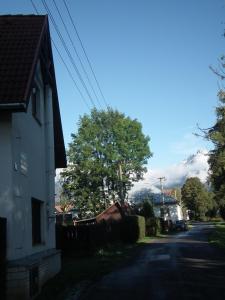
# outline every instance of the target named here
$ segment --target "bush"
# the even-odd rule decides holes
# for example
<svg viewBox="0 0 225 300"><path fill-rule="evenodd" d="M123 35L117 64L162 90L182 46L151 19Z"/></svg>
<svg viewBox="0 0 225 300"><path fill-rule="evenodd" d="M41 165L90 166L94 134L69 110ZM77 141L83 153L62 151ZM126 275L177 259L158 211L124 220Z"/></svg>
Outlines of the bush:
<svg viewBox="0 0 225 300"><path fill-rule="evenodd" d="M145 217L145 220L149 218L153 218L154 217L154 213L152 204L147 200L144 200L141 211L140 210L140 215Z"/></svg>
<svg viewBox="0 0 225 300"><path fill-rule="evenodd" d="M146 236L157 236L161 231L161 226L160 219L158 218L153 217L151 218L146 219Z"/></svg>
<svg viewBox="0 0 225 300"><path fill-rule="evenodd" d="M129 243L133 243L145 237L145 218L141 216L138 216L134 215L136 216L126 216L122 222L121 223L121 240L124 242Z"/></svg>

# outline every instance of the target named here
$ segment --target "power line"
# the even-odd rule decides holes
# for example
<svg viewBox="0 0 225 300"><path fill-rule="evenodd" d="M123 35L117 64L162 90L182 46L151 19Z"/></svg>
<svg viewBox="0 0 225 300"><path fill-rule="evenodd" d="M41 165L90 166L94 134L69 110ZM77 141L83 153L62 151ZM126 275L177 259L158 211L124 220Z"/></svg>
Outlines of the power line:
<svg viewBox="0 0 225 300"><path fill-rule="evenodd" d="M164 221L165 219L165 212L164 201L165 203L164 198L163 185L163 181L167 180L166 179L165 177L160 177L158 178L160 182L161 193L162 201L162 216Z"/></svg>
<svg viewBox="0 0 225 300"><path fill-rule="evenodd" d="M90 106L89 105L86 100L77 84L71 72L65 62L55 43L54 40L51 39L52 42L56 50L64 65L67 70L68 73L71 78L71 79L75 85L78 91L82 98L89 110L91 110Z"/></svg>
<svg viewBox="0 0 225 300"><path fill-rule="evenodd" d="M95 104L92 98L84 81L80 73L72 56L67 46L57 25L45 0L41 0L46 10L49 15L51 21L64 48L78 76L89 98L89 99L94 107L95 107Z"/></svg>
<svg viewBox="0 0 225 300"><path fill-rule="evenodd" d="M56 44L52 38L51 39L52 43L56 50L66 69L70 77L79 93L81 97L85 104L88 108L90 111L90 107L78 86L72 74L63 58L57 46L56 45ZM35 4L34 4L33 0L30 0L33 7L37 14L39 15L39 12Z"/></svg>
<svg viewBox="0 0 225 300"><path fill-rule="evenodd" d="M38 15L39 13L36 6L33 1L34 0L30 0L34 9L35 10Z"/></svg>
<svg viewBox="0 0 225 300"><path fill-rule="evenodd" d="M49 15L50 19L63 46L72 64L72 65L76 72L93 106L96 107L94 102L82 77L70 52L55 21L53 16L45 0L41 0L44 7ZM105 104L108 108L108 104L106 102L99 83L97 79L86 52L78 32L72 18L67 5L65 1L63 1L65 6L68 13L76 34L78 38L86 58L92 73L95 79L96 83L104 101ZM72 80L75 82L74 78L69 70L69 69L64 60L63 59L63 64L64 64ZM36 6L33 1L34 0L30 0L34 9L35 10L37 14L39 14L38 10ZM99 105L101 106L95 91L94 92L93 86L90 82L90 78L88 83L90 84L95 95ZM56 43L54 43L54 47L56 48L59 55L62 61L62 56L56 46ZM75 49L74 49L76 53L81 64L82 65L83 65L81 60L79 57L79 55ZM59 10L54 0L53 1L54 3L57 8L57 11L60 13ZM60 14L60 18L64 24L66 23L62 20L62 15ZM89 77L86 71L85 70L84 72L88 78L89 78ZM78 88L80 94L82 93L76 84L76 88ZM69 34L68 29L66 29L67 33L68 34ZM70 38L72 44L72 40L70 36ZM73 42L73 47L75 48L74 44ZM83 100L84 96L82 96ZM51 40L53 41L52 37ZM81 68L84 70L83 67ZM87 104L86 100L85 101Z"/></svg>
<svg viewBox="0 0 225 300"><path fill-rule="evenodd" d="M88 64L90 68L96 83L100 92L104 102L107 108L109 105L107 103L101 88L96 76L93 68L89 58L88 57L87 53L81 39L75 24L71 15L68 7L65 0L63 0L63 2L65 6L71 22L72 24L79 41L84 53L87 60Z"/></svg>
<svg viewBox="0 0 225 300"><path fill-rule="evenodd" d="M62 15L57 5L55 0L53 0L54 5L60 17L62 23L69 39L73 48L80 63L83 71L91 88L100 107L102 107L101 103L100 102L92 84L89 77L87 72L81 59L74 43L72 39L68 29L62 17Z"/></svg>

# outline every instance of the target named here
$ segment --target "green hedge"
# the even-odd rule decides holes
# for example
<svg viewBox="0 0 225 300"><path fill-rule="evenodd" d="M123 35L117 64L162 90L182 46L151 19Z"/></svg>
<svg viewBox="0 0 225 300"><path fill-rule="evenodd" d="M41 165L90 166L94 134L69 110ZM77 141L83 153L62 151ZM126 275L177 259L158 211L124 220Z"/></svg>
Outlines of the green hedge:
<svg viewBox="0 0 225 300"><path fill-rule="evenodd" d="M141 216L133 215L135 216L126 216L121 223L121 238L123 242L129 243L133 243L145 237L145 218Z"/></svg>
<svg viewBox="0 0 225 300"><path fill-rule="evenodd" d="M158 218L153 217L151 218L147 218L146 221L146 236L156 236L162 231L160 219Z"/></svg>

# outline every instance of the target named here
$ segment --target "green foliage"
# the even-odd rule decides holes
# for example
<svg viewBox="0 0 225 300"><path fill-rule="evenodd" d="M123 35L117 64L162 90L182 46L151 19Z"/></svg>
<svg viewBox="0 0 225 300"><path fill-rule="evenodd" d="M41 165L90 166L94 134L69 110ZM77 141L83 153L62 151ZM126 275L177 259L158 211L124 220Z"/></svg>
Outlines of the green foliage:
<svg viewBox="0 0 225 300"><path fill-rule="evenodd" d="M196 219L197 220L204 220L207 211L212 208L212 199L211 195L206 189L199 179L200 178L194 177L187 179L181 190L182 197L182 201L185 205L191 212L192 218Z"/></svg>
<svg viewBox="0 0 225 300"><path fill-rule="evenodd" d="M162 229L161 231L161 225L160 220L159 218L151 217L146 219L146 236L156 236L160 233L161 233Z"/></svg>
<svg viewBox="0 0 225 300"><path fill-rule="evenodd" d="M153 202L153 196L150 190L148 189L142 189L133 193L132 196L131 205L133 210L133 214L135 214L140 215L145 217L145 219L152 217L154 217Z"/></svg>
<svg viewBox="0 0 225 300"><path fill-rule="evenodd" d="M221 222L220 223L216 225L214 229L212 234L209 237L209 242L218 247L225 249L225 224Z"/></svg>
<svg viewBox="0 0 225 300"><path fill-rule="evenodd" d="M225 105L224 107L225 99L225 93L222 91L220 91L219 94L220 105L216 108L216 112L217 120L215 124L207 133L207 138L212 141L214 145L214 149L210 152L209 163L211 173L210 174L210 179L215 196L215 200L220 210L222 218L224 216L223 212L223 208L225 205Z"/></svg>
<svg viewBox="0 0 225 300"><path fill-rule="evenodd" d="M117 199L124 200L133 182L141 179L146 169L144 166L147 162L147 159L152 156L148 144L150 139L142 133L142 125L136 120L134 120L115 110L109 109L106 111L100 111L93 109L90 115L85 115L79 119L77 134L72 134L72 141L69 145L68 156L69 166L63 173L64 182L63 186L65 190L75 202L76 206L80 211L80 216L94 215L102 211L112 201Z"/></svg>
<svg viewBox="0 0 225 300"><path fill-rule="evenodd" d="M124 218L121 225L122 225L121 229L122 235L121 237L123 242L129 243L133 243L145 237L145 218L142 216L128 216Z"/></svg>
<svg viewBox="0 0 225 300"><path fill-rule="evenodd" d="M140 215L145 217L145 219L147 219L153 217L154 217L154 213L152 203L148 200L144 200L142 204L142 209L141 207Z"/></svg>

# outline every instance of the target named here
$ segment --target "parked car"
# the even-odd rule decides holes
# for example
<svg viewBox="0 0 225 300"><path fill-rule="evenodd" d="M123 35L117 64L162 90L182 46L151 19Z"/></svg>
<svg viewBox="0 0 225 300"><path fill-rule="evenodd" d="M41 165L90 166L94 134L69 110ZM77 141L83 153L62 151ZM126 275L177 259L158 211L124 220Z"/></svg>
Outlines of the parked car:
<svg viewBox="0 0 225 300"><path fill-rule="evenodd" d="M185 220L177 220L175 223L175 230L179 230L184 231L188 230L188 226Z"/></svg>

